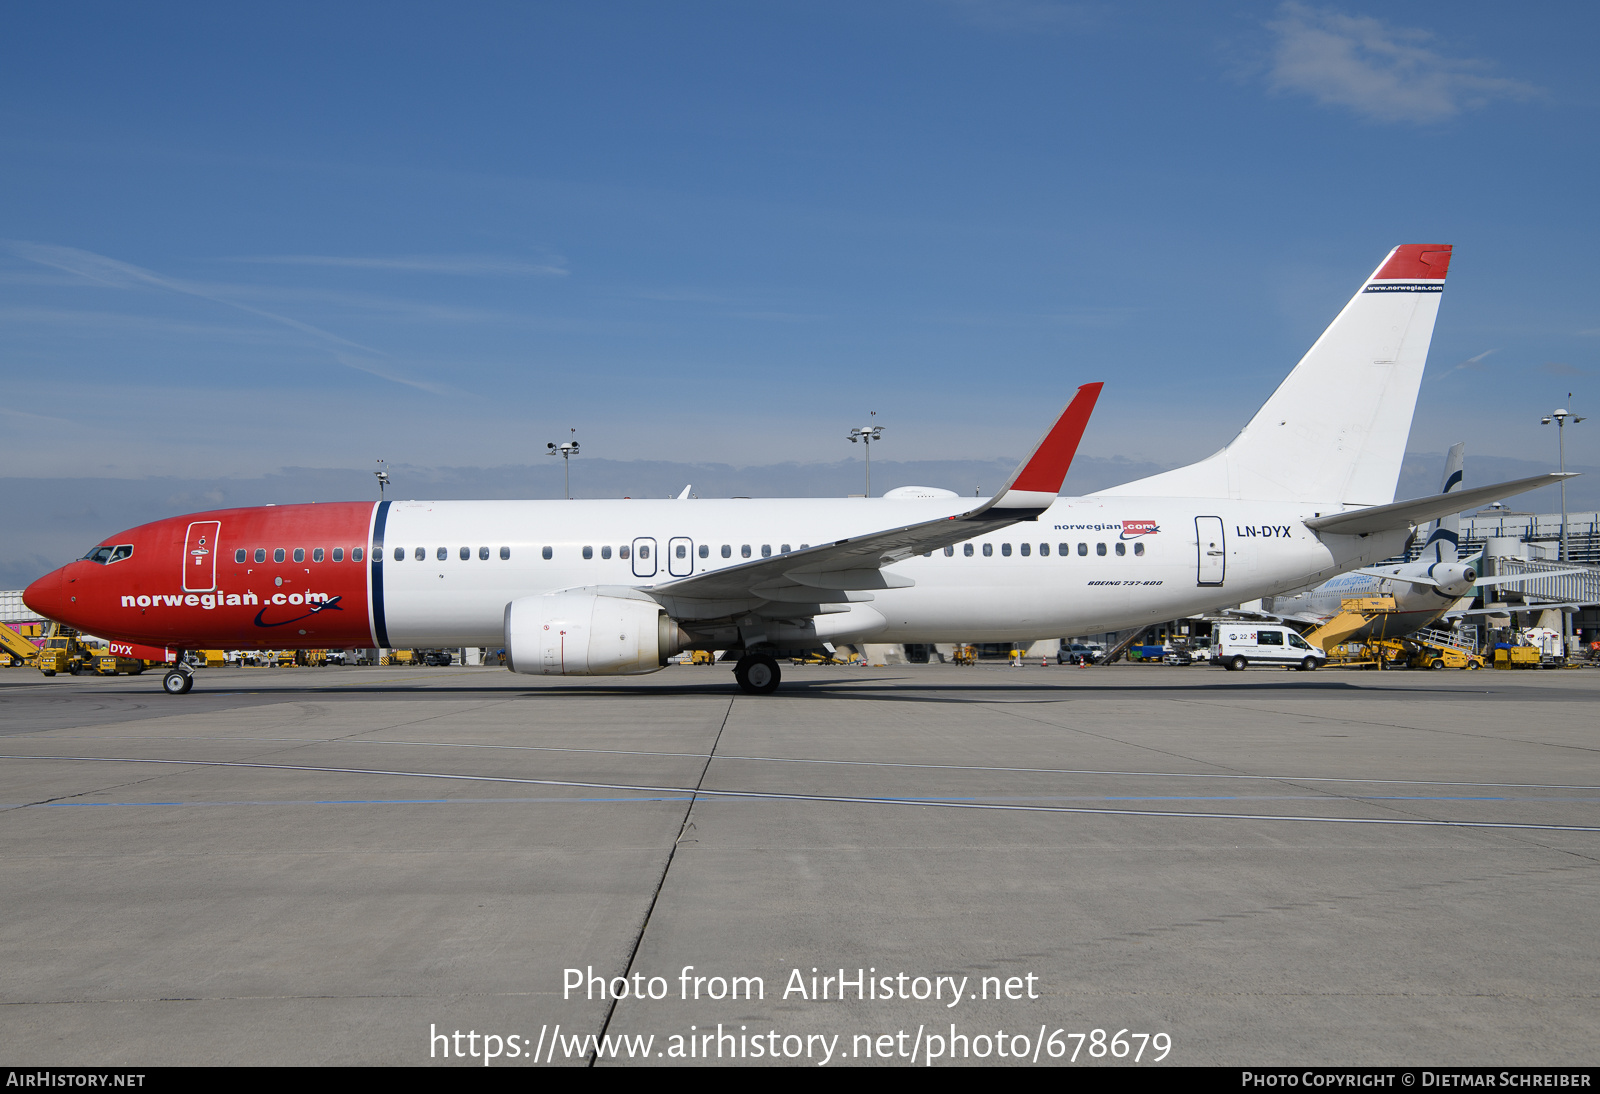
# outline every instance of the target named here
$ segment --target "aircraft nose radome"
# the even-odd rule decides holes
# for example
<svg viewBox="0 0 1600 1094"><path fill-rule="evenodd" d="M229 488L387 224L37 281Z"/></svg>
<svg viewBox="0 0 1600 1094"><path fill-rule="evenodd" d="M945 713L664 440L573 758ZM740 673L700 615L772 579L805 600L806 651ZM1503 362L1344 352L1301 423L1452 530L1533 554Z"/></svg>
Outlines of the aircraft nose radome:
<svg viewBox="0 0 1600 1094"><path fill-rule="evenodd" d="M66 599L64 589L64 569L59 569L29 584L23 594L24 603L30 610L54 619L61 619Z"/></svg>

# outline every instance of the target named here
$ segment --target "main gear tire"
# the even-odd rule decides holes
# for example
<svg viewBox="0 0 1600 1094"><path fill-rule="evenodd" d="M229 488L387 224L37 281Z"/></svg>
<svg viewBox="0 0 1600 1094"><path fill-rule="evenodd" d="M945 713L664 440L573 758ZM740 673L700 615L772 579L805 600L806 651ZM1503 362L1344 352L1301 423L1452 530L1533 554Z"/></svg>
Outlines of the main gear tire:
<svg viewBox="0 0 1600 1094"><path fill-rule="evenodd" d="M781 680L781 672L775 659L765 654L759 654L743 657L736 663L735 676L739 687L748 694L759 695L771 694L777 689Z"/></svg>

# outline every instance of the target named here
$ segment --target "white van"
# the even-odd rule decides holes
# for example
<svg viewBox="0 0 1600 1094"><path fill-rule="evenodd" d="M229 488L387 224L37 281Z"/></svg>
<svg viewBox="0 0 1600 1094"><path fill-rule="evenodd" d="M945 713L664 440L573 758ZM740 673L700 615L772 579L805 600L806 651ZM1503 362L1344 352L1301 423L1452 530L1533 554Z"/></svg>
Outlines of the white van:
<svg viewBox="0 0 1600 1094"><path fill-rule="evenodd" d="M1311 671L1326 663L1328 655L1321 649L1310 645L1293 629L1287 626L1264 624L1222 624L1214 626L1212 660L1230 670L1242 670L1251 664L1271 664Z"/></svg>

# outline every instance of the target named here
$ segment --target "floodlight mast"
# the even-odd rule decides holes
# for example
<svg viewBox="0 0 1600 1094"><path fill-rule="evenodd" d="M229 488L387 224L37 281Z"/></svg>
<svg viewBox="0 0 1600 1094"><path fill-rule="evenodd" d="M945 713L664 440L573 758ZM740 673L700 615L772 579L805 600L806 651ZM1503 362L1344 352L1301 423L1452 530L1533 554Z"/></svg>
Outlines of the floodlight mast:
<svg viewBox="0 0 1600 1094"><path fill-rule="evenodd" d="M380 503L384 498L384 492L386 485L390 484L390 479L387 470L384 466L385 461L379 458L380 469L374 472L380 487Z"/></svg>
<svg viewBox="0 0 1600 1094"><path fill-rule="evenodd" d="M1565 473L1564 452L1564 428L1569 419L1575 425L1583 421L1585 417L1572 415L1564 406L1541 418L1541 425L1549 425L1554 421L1558 428L1558 447L1561 472ZM1565 564L1570 562L1568 539L1568 519L1565 477L1560 482L1561 508L1561 525L1559 561ZM1567 652L1571 615L1564 607L1561 611L1563 626L1563 655ZM1570 405L1572 393L1566 394Z"/></svg>
<svg viewBox="0 0 1600 1094"><path fill-rule="evenodd" d="M852 443L860 442L865 446L866 466L866 496L871 497L870 480L870 446L872 442L881 439L885 427L870 424L863 427L853 427L847 437ZM876 410L869 412L872 417L876 417Z"/></svg>
<svg viewBox="0 0 1600 1094"><path fill-rule="evenodd" d="M547 455L559 455L563 458L564 468L564 493L567 500L571 500L570 487L570 457L579 454L579 443L575 438L576 431L574 427L570 429L573 438L559 444L552 442L547 443Z"/></svg>

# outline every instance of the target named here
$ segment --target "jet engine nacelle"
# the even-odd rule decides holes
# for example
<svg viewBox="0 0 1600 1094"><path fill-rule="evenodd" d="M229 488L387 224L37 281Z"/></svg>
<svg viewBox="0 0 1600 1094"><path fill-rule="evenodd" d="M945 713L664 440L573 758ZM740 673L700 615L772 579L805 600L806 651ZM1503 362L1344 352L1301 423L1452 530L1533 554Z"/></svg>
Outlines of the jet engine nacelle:
<svg viewBox="0 0 1600 1094"><path fill-rule="evenodd" d="M1460 563L1438 563L1429 567L1428 576L1438 583L1437 589L1440 594L1453 598L1458 598L1468 595L1475 586L1478 575L1474 566Z"/></svg>
<svg viewBox="0 0 1600 1094"><path fill-rule="evenodd" d="M520 598L508 604L505 611L506 666L516 673L540 675L621 675L651 673L665 666L669 657L683 648L684 634L655 601L581 592L568 592Z"/></svg>

